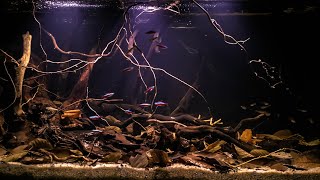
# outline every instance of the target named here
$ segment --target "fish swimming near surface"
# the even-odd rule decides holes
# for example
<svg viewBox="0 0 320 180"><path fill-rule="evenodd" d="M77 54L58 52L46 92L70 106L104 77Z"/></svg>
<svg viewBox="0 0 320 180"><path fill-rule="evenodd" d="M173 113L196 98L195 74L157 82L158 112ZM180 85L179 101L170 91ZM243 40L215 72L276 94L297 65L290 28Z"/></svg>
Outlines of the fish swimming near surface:
<svg viewBox="0 0 320 180"><path fill-rule="evenodd" d="M169 104L161 101L158 101L153 104L158 107L161 106L167 106Z"/></svg>
<svg viewBox="0 0 320 180"><path fill-rule="evenodd" d="M155 86L151 86L147 88L144 92L146 94L154 90L155 88Z"/></svg>
<svg viewBox="0 0 320 180"><path fill-rule="evenodd" d="M113 96L115 94L113 93L107 93L102 96L103 99L107 99Z"/></svg>

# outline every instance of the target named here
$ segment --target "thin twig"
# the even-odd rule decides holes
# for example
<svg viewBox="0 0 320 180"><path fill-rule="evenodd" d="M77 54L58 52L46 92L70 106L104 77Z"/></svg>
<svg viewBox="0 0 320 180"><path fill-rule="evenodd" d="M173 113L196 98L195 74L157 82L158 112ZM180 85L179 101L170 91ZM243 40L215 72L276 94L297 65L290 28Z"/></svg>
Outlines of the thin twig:
<svg viewBox="0 0 320 180"><path fill-rule="evenodd" d="M147 121L147 122L152 123L168 124L177 124L184 127L186 127L188 126L181 123L174 121L162 121L155 119L150 119L148 120Z"/></svg>

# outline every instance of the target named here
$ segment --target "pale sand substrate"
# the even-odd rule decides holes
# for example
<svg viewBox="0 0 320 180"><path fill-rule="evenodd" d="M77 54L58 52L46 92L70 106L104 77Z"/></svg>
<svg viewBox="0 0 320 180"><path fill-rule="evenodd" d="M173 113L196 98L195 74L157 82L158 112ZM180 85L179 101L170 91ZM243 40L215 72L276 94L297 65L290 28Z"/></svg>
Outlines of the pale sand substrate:
<svg viewBox="0 0 320 180"><path fill-rule="evenodd" d="M293 180L303 179L314 180L320 180L320 167L315 168L305 171L297 170L277 171L269 168L249 169L244 169L240 168L235 171L227 173L222 173L216 172L206 169L193 166L188 166L180 164L175 164L168 167L158 167L146 169L142 168L134 168L125 164L122 165L118 164L99 164L92 166L69 164L56 164L34 165L25 165L18 163L10 163L6 164L0 164L0 173L1 179L12 177L24 179L175 179L173 180L182 179L202 179L229 180L233 179L238 180L284 180L288 179Z"/></svg>

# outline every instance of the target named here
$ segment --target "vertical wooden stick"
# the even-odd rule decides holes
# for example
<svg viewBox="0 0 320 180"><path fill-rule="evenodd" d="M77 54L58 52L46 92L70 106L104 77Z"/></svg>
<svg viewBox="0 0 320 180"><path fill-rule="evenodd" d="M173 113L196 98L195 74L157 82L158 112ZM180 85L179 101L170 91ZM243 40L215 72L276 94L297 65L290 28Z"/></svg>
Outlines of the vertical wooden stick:
<svg viewBox="0 0 320 180"><path fill-rule="evenodd" d="M24 111L22 109L22 90L24 77L26 68L30 60L31 50L31 46L32 34L31 36L29 32L25 32L27 33L22 35L23 39L23 54L20 60L19 66L16 69L16 83L15 81L16 93L17 97L14 109L14 112L16 116L22 116L24 115Z"/></svg>

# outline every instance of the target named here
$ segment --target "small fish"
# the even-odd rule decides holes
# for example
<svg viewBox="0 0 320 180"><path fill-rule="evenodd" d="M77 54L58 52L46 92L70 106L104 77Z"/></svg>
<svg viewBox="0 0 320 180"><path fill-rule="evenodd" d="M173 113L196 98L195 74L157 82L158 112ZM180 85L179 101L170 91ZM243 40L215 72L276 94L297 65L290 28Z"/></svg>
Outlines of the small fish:
<svg viewBox="0 0 320 180"><path fill-rule="evenodd" d="M128 43L128 52L127 53L128 55L133 53L133 49L134 49L136 44L135 43L135 38L138 32L136 29L136 32L135 30L129 38Z"/></svg>
<svg viewBox="0 0 320 180"><path fill-rule="evenodd" d="M0 77L1 80L8 82L8 80L4 78Z"/></svg>
<svg viewBox="0 0 320 180"><path fill-rule="evenodd" d="M46 110L53 112L58 111L58 109L51 107L46 107Z"/></svg>
<svg viewBox="0 0 320 180"><path fill-rule="evenodd" d="M128 109L129 110L125 110L123 111L127 114L133 114L133 112L132 111Z"/></svg>
<svg viewBox="0 0 320 180"><path fill-rule="evenodd" d="M136 48L138 47L134 44L130 49L129 48L126 54L127 55L132 55L134 48Z"/></svg>
<svg viewBox="0 0 320 180"><path fill-rule="evenodd" d="M151 30L144 33L147 34L155 34L157 32L153 30Z"/></svg>
<svg viewBox="0 0 320 180"><path fill-rule="evenodd" d="M290 116L289 115L288 119L291 123L295 124L296 122L295 118L294 118Z"/></svg>
<svg viewBox="0 0 320 180"><path fill-rule="evenodd" d="M159 43L160 44L155 45L154 49L156 53L160 53L160 49L167 49L168 47L164 45Z"/></svg>
<svg viewBox="0 0 320 180"><path fill-rule="evenodd" d="M307 110L303 109L297 109L297 111L299 111L303 113L309 112Z"/></svg>
<svg viewBox="0 0 320 180"><path fill-rule="evenodd" d="M150 107L152 105L149 103L142 103L138 105L141 107Z"/></svg>
<svg viewBox="0 0 320 180"><path fill-rule="evenodd" d="M89 119L92 120L97 120L101 119L101 116L93 115L94 116L89 116Z"/></svg>
<svg viewBox="0 0 320 180"><path fill-rule="evenodd" d="M104 132L102 130L94 129L90 131L94 132Z"/></svg>
<svg viewBox="0 0 320 180"><path fill-rule="evenodd" d="M155 88L155 86L151 86L147 88L144 92L146 94L154 90Z"/></svg>
<svg viewBox="0 0 320 180"><path fill-rule="evenodd" d="M150 41L154 41L158 39L160 37L156 36L154 37L149 39Z"/></svg>
<svg viewBox="0 0 320 180"><path fill-rule="evenodd" d="M264 106L261 106L260 109L266 109L270 107L272 105L268 105Z"/></svg>
<svg viewBox="0 0 320 180"><path fill-rule="evenodd" d="M186 49L189 54L198 54L199 53L198 50L195 49L190 47L191 46L186 45L182 40L178 40L183 47L185 49Z"/></svg>
<svg viewBox="0 0 320 180"><path fill-rule="evenodd" d="M122 72L129 72L133 70L135 68L132 66L125 68L120 71Z"/></svg>
<svg viewBox="0 0 320 180"><path fill-rule="evenodd" d="M258 105L255 103L253 103L248 106L252 106L251 107Z"/></svg>
<svg viewBox="0 0 320 180"><path fill-rule="evenodd" d="M154 49L156 53L160 53L160 50L158 46L155 46L155 49Z"/></svg>
<svg viewBox="0 0 320 180"><path fill-rule="evenodd" d="M168 47L162 44L157 44L156 46L162 49L167 49Z"/></svg>
<svg viewBox="0 0 320 180"><path fill-rule="evenodd" d="M158 101L153 104L156 106L167 106L169 104L161 101Z"/></svg>
<svg viewBox="0 0 320 180"><path fill-rule="evenodd" d="M314 120L311 118L306 119L308 120L310 124L314 124Z"/></svg>
<svg viewBox="0 0 320 180"><path fill-rule="evenodd" d="M245 106L241 106L243 105L239 106L244 110L247 110L247 107Z"/></svg>
<svg viewBox="0 0 320 180"><path fill-rule="evenodd" d="M257 110L255 111L261 114L264 114L266 116L270 116L272 114L266 111L261 110Z"/></svg>
<svg viewBox="0 0 320 180"><path fill-rule="evenodd" d="M105 99L106 99L113 96L115 94L113 93L107 93L103 95L102 98Z"/></svg>

